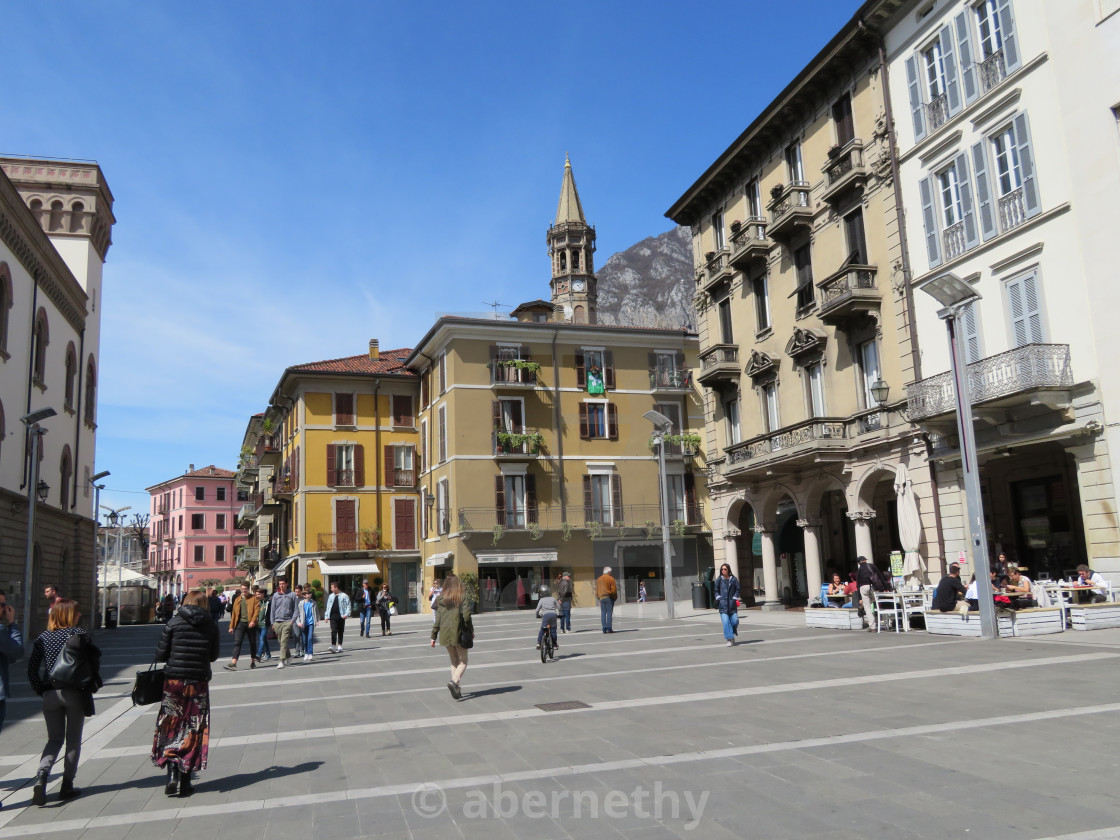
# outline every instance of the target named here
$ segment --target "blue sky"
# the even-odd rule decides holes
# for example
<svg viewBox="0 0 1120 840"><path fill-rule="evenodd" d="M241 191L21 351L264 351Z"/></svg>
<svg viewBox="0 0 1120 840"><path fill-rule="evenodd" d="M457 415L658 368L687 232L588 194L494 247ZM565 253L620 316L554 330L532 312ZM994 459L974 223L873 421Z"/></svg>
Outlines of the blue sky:
<svg viewBox="0 0 1120 840"><path fill-rule="evenodd" d="M4 3L6 86L0 109L0 153L96 159L116 198L114 241L105 270L97 468L112 470L102 502L144 508L143 488L181 473L189 464L234 467L247 416L261 410L286 365L362 353L373 336L387 349L416 342L439 312L483 312L485 300L511 305L547 294L545 231L556 210L565 153L570 153L585 212L598 231L599 260L672 226L662 214L853 14L857 0L679 3L652 2L492 3L280 2Z"/></svg>

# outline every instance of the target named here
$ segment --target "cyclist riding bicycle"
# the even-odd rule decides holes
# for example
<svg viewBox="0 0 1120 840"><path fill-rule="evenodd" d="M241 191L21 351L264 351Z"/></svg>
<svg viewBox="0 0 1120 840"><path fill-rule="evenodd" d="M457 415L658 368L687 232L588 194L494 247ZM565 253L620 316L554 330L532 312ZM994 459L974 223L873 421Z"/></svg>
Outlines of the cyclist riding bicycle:
<svg viewBox="0 0 1120 840"><path fill-rule="evenodd" d="M538 635L536 648L540 649L546 629L548 629L553 647L558 649L557 636L557 621L560 608L558 601L551 594L550 588L546 585L541 585L538 590L539 594L536 616L542 618L542 622Z"/></svg>

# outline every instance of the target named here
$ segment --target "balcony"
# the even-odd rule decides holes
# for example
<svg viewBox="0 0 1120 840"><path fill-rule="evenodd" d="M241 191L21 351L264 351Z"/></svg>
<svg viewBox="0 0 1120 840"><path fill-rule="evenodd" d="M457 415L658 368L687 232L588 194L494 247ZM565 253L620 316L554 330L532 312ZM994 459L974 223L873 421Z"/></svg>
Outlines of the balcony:
<svg viewBox="0 0 1120 840"><path fill-rule="evenodd" d="M931 134L947 122L949 117L949 107L947 98L947 94L943 93L933 99L926 106L926 112L928 131Z"/></svg>
<svg viewBox="0 0 1120 840"><path fill-rule="evenodd" d="M762 218L752 217L742 224L738 231L734 231L734 222L731 240L731 251L729 261L732 267L742 271L747 271L754 262L766 263L769 251L773 244L772 240L767 237L767 229L766 220Z"/></svg>
<svg viewBox="0 0 1120 840"><path fill-rule="evenodd" d="M514 457L518 458L537 457L541 452L544 446L543 436L539 430L521 426L511 430L497 429L492 434L493 452L496 457Z"/></svg>
<svg viewBox="0 0 1120 840"><path fill-rule="evenodd" d="M821 196L824 201L834 204L851 190L862 188L869 175L869 170L865 163L863 142L859 139L853 139L842 147L837 147L829 153L829 160L822 169L827 178L828 183Z"/></svg>
<svg viewBox="0 0 1120 840"><path fill-rule="evenodd" d="M336 469L334 480L328 482L329 486L347 488L352 488L356 486L355 481L355 471L352 469Z"/></svg>
<svg viewBox="0 0 1120 840"><path fill-rule="evenodd" d="M458 509L458 530L465 536L475 533L494 534L496 528L512 533L523 532L533 535L549 531L560 532L585 529L592 538L603 536L645 535L647 539L659 538L661 523L660 506L656 504L643 505L624 505L618 509L597 509L572 506L568 507L568 522L562 520L559 506L540 506L536 509L498 510L494 507L467 507ZM703 519L699 505L671 505L669 518L674 534L681 535L711 528Z"/></svg>
<svg viewBox="0 0 1120 840"><path fill-rule="evenodd" d="M771 238L777 240L788 240L799 228L811 226L813 211L810 205L810 185L804 182L792 182L787 185L776 187L772 190L773 199L769 205L770 217L768 233Z"/></svg>
<svg viewBox="0 0 1120 840"><path fill-rule="evenodd" d="M240 546L236 556L236 566L241 569L247 569L260 564L260 548L255 546Z"/></svg>
<svg viewBox="0 0 1120 840"><path fill-rule="evenodd" d="M943 261L947 262L964 253L967 249L964 221L963 220L945 228L942 233L942 239Z"/></svg>
<svg viewBox="0 0 1120 840"><path fill-rule="evenodd" d="M258 508L251 500L242 505L238 513L238 521L247 521L256 520L258 513Z"/></svg>
<svg viewBox="0 0 1120 840"><path fill-rule="evenodd" d="M770 470L776 462L782 462L796 470L815 462L844 459L847 448L847 422L842 418L816 418L763 435L726 448L725 477L745 473L764 465Z"/></svg>
<svg viewBox="0 0 1120 840"><path fill-rule="evenodd" d="M321 552L369 551L381 549L381 534L373 529L359 532L343 532L321 533L317 534L317 550Z"/></svg>
<svg viewBox="0 0 1120 840"><path fill-rule="evenodd" d="M689 391L692 387L692 374L690 370L680 369L649 368L650 389L655 392L676 391Z"/></svg>
<svg viewBox="0 0 1120 840"><path fill-rule="evenodd" d="M408 469L394 468L387 477L392 481L390 486L397 487L411 488L416 486L416 472L412 469Z"/></svg>
<svg viewBox="0 0 1120 840"><path fill-rule="evenodd" d="M290 498L293 494L296 488L296 482L292 475L275 477L273 489L273 494L274 498Z"/></svg>
<svg viewBox="0 0 1120 840"><path fill-rule="evenodd" d="M823 280L819 285L820 293L819 316L824 323L836 325L879 309L881 304L881 297L875 282L877 267L867 265L848 265L839 272Z"/></svg>
<svg viewBox="0 0 1120 840"><path fill-rule="evenodd" d="M1001 234L1022 224L1027 218L1026 213L1025 194L1023 186L998 199L998 214Z"/></svg>
<svg viewBox="0 0 1120 840"><path fill-rule="evenodd" d="M492 359L489 363L491 374L491 386L495 388L535 388L537 384L537 376L540 370L540 363L519 359Z"/></svg>
<svg viewBox="0 0 1120 840"><path fill-rule="evenodd" d="M725 384L737 383L740 376L740 369L738 361L738 346L733 344L716 344L700 355L701 370L698 376L698 380L703 386L714 387Z"/></svg>
<svg viewBox="0 0 1120 840"><path fill-rule="evenodd" d="M703 269L703 289L710 294L716 293L721 284L730 282L733 273L729 259L728 249L725 245L717 251L710 253Z"/></svg>
<svg viewBox="0 0 1120 840"><path fill-rule="evenodd" d="M1025 397L1044 389L1067 390L1074 384L1068 344L1030 344L977 361L966 367L972 405L1007 406L1026 401ZM920 422L954 412L956 408L951 372L947 372L917 382L907 387L907 417L912 422Z"/></svg>
<svg viewBox="0 0 1120 840"><path fill-rule="evenodd" d="M979 64L978 77L981 93L986 93L998 85L1007 75L1004 52L1001 48Z"/></svg>

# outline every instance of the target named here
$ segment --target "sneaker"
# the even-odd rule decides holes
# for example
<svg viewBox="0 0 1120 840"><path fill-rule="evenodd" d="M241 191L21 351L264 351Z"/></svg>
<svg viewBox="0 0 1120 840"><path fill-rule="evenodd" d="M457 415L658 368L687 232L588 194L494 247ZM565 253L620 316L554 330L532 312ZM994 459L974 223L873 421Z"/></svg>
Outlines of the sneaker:
<svg viewBox="0 0 1120 840"><path fill-rule="evenodd" d="M285 667L285 663L283 660L278 663L276 667L277 669L281 669Z"/></svg>
<svg viewBox="0 0 1120 840"><path fill-rule="evenodd" d="M257 659L256 661L255 659L251 661L250 668L254 670L257 666Z"/></svg>
<svg viewBox="0 0 1120 840"><path fill-rule="evenodd" d="M730 647L734 646L734 642L732 639L728 639L725 646Z"/></svg>
<svg viewBox="0 0 1120 840"><path fill-rule="evenodd" d="M338 653L339 653L343 652L343 648L340 644L340 646L338 646L335 652Z"/></svg>
<svg viewBox="0 0 1120 840"><path fill-rule="evenodd" d="M304 661L309 663L313 661L313 654L308 654L304 656Z"/></svg>
<svg viewBox="0 0 1120 840"><path fill-rule="evenodd" d="M223 668L228 671L237 671L237 664L229 663L225 665L224 664Z"/></svg>
<svg viewBox="0 0 1120 840"><path fill-rule="evenodd" d="M455 681L449 681L447 684L449 691L454 699L459 699L457 687Z"/></svg>
<svg viewBox="0 0 1120 840"><path fill-rule="evenodd" d="M541 648L541 644L538 643L535 648L539 650Z"/></svg>

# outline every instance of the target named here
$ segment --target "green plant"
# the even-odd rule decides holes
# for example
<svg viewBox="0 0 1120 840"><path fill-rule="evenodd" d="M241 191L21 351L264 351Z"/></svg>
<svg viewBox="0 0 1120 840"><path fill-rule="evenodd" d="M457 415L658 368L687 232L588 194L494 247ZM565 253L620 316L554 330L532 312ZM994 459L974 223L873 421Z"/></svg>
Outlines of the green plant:
<svg viewBox="0 0 1120 840"><path fill-rule="evenodd" d="M540 363L532 361L519 359L500 359L495 362L504 367L529 371L535 375L539 373L541 369Z"/></svg>
<svg viewBox="0 0 1120 840"><path fill-rule="evenodd" d="M322 581L319 579L314 579L309 584L313 592L313 597L317 605L321 608L323 605L324 591Z"/></svg>
<svg viewBox="0 0 1120 840"><path fill-rule="evenodd" d="M477 574L470 572L463 572L458 575L462 584L464 601L472 612L477 610L479 585Z"/></svg>
<svg viewBox="0 0 1120 840"><path fill-rule="evenodd" d="M683 449L698 450L702 440L701 435L691 434L671 434L663 436L665 443L669 445L680 445ZM648 442L651 449L655 447L657 440L652 434Z"/></svg>
<svg viewBox="0 0 1120 840"><path fill-rule="evenodd" d="M265 435L270 435L276 430L276 424L273 418L269 416L263 419L261 429Z"/></svg>
<svg viewBox="0 0 1120 840"><path fill-rule="evenodd" d="M570 541L572 534L572 525L566 521L561 523L561 540L564 542Z"/></svg>
<svg viewBox="0 0 1120 840"><path fill-rule="evenodd" d="M539 540L542 535L541 526L536 522L530 522L528 525L528 529L531 539L535 540Z"/></svg>
<svg viewBox="0 0 1120 840"><path fill-rule="evenodd" d="M503 526L500 524L494 524L492 531L492 544L496 547L502 538L505 532Z"/></svg>
<svg viewBox="0 0 1120 840"><path fill-rule="evenodd" d="M544 438L542 433L538 432L520 433L498 429L495 434L499 450L506 452L512 452L526 446L530 452L537 453L543 446Z"/></svg>
<svg viewBox="0 0 1120 840"><path fill-rule="evenodd" d="M644 524L647 539L653 539L655 535L656 531L656 523L652 520L647 520Z"/></svg>
<svg viewBox="0 0 1120 840"><path fill-rule="evenodd" d="M683 536L686 532L688 526L684 520L676 519L671 521L671 527L675 536Z"/></svg>
<svg viewBox="0 0 1120 840"><path fill-rule="evenodd" d="M360 534L363 548L367 550L376 549L380 547L380 540L382 533L381 528L365 528L360 530Z"/></svg>
<svg viewBox="0 0 1120 840"><path fill-rule="evenodd" d="M603 532L603 524L597 521L590 521L588 524L589 535L591 539L596 539L602 536Z"/></svg>

